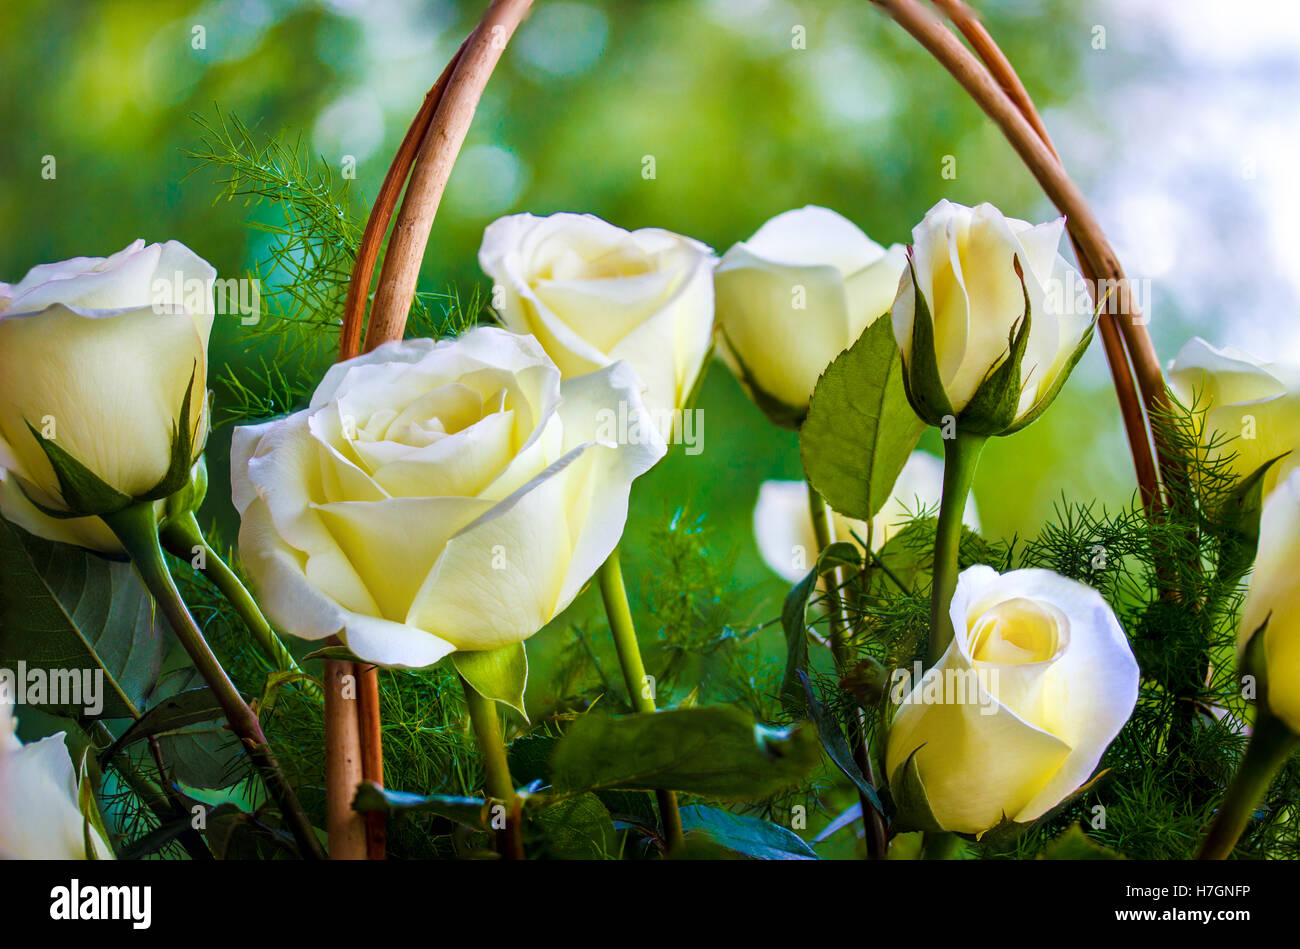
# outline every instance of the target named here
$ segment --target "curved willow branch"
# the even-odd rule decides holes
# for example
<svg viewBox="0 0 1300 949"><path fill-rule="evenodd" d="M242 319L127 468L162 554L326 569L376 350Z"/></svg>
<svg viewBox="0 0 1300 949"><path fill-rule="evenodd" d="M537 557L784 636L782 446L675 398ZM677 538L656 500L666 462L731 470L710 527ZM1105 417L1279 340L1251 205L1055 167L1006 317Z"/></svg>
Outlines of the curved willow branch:
<svg viewBox="0 0 1300 949"><path fill-rule="evenodd" d="M1155 350L1120 263L1082 192L1064 169L1023 86L1003 54L964 3L936 0L936 5L950 13L989 65L984 64L919 0L871 0L918 40L954 77L1002 131L1049 198L1064 215L1082 267L1090 279L1115 285L1120 312L1102 317L1103 339L1124 418L1144 502L1150 512L1161 508L1161 500L1155 458L1164 477L1183 477L1182 465L1157 438L1153 459L1148 431L1152 416L1168 410L1168 395ZM1143 411L1136 411L1126 352L1141 393Z"/></svg>
<svg viewBox="0 0 1300 949"><path fill-rule="evenodd" d="M477 27L463 43L427 94L396 153L370 213L357 255L345 303L340 341L340 361L360 353L367 298L376 262L399 195L406 190L380 274L364 348L368 352L382 343L402 337L426 244L442 194L484 88L509 38L531 6L531 0L493 0ZM382 738L376 667L327 659L325 673L326 690L337 690L345 675L356 676L356 705L335 695L325 705L327 809L339 838L331 833L331 857L346 859L382 859L385 847L382 817L375 814L362 823L350 809L358 778L382 784Z"/></svg>

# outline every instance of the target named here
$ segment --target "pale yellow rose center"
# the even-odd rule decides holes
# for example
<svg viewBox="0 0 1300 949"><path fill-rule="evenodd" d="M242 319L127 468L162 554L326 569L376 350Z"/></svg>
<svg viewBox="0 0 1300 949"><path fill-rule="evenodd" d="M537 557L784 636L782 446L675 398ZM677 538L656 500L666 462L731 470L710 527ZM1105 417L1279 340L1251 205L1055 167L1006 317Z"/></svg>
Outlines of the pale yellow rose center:
<svg viewBox="0 0 1300 949"><path fill-rule="evenodd" d="M355 441L363 444L385 442L417 448L426 446L471 427L490 415L504 410L508 395L506 390L502 389L485 398L472 388L458 382L441 386L420 397L400 411L390 408L378 409L355 430Z"/></svg>
<svg viewBox="0 0 1300 949"><path fill-rule="evenodd" d="M1062 649L1064 632L1058 611L1040 602L1024 598L1013 598L998 603L980 614L967 633L972 660L1007 665L1019 665L1050 660Z"/></svg>
<svg viewBox="0 0 1300 949"><path fill-rule="evenodd" d="M612 279L638 276L654 272L655 264L651 257L635 246L618 245L586 257L569 248L553 261L549 268L538 274L538 278L559 281Z"/></svg>

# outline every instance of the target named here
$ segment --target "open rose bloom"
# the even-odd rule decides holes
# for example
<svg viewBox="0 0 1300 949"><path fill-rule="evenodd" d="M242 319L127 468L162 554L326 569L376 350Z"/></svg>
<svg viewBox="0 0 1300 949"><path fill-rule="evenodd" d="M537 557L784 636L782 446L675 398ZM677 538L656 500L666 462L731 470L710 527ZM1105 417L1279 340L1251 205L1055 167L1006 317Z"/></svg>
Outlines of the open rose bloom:
<svg viewBox="0 0 1300 949"><path fill-rule="evenodd" d="M286 631L311 640L338 634L357 657L390 666L423 667L456 650L479 651L519 643L566 607L618 543L624 526L631 482L663 456L667 447L649 425L634 445L598 441L603 421L624 402L634 416L643 412L640 381L622 362L562 383L559 371L532 337L482 327L450 341L410 340L390 343L329 369L307 408L286 418L236 431L232 451L233 498L242 518L239 547L268 616Z"/></svg>
<svg viewBox="0 0 1300 949"><path fill-rule="evenodd" d="M558 213L547 217L519 214L501 218L486 228L479 254L480 266L494 280L494 302L506 328L534 336L567 380L624 359L645 385L644 401L666 438L672 431L673 411L682 408L699 378L713 335L713 252L703 243L656 227L627 231L590 214Z"/></svg>
<svg viewBox="0 0 1300 949"><path fill-rule="evenodd" d="M944 655L901 700L888 732L886 759L892 788L899 785L899 772L912 760L935 821L945 830L980 834L1006 821L1029 822L1043 815L1085 783L1136 705L1139 669L1114 613L1096 590L1048 570L1024 569L1000 575L988 566L974 566L960 574L950 611L956 637Z"/></svg>

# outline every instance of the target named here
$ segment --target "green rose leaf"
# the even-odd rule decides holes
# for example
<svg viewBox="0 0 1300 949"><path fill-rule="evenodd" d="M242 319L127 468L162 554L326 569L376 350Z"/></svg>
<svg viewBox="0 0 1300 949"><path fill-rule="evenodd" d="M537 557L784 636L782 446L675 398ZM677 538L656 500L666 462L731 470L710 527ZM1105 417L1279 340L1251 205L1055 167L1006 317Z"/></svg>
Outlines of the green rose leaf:
<svg viewBox="0 0 1300 949"><path fill-rule="evenodd" d="M170 706L176 712L187 710L194 713L189 716L177 714L169 724L156 730L154 735L175 781L198 789L219 790L230 788L249 775L247 758L241 753L239 743L230 730L223 713L208 716L204 714L202 693L207 690L202 677L180 650L175 650L167 659L168 665L179 664L165 672L142 706L151 710L167 708L170 701L188 693L195 693L178 707ZM171 712L161 712L158 724L171 717Z"/></svg>
<svg viewBox="0 0 1300 949"><path fill-rule="evenodd" d="M857 547L851 541L833 543L820 553L813 569L791 589L783 604L781 618L787 646L787 661L780 691L781 704L792 715L797 717L805 714L804 689L798 678L799 673L807 669L809 660L807 641L806 609L819 577L841 566L861 569L861 558Z"/></svg>
<svg viewBox="0 0 1300 949"><path fill-rule="evenodd" d="M102 718L135 718L160 674L168 629L129 564L109 561L79 549L39 538L0 518L0 631L0 666L16 670L21 659L28 670L75 671L84 684L84 669L102 673ZM46 710L76 716L85 714L84 702L80 705L45 705Z"/></svg>
<svg viewBox="0 0 1300 949"><path fill-rule="evenodd" d="M523 642L492 650L454 652L451 658L459 674L483 697L506 705L515 710L527 720L524 701L528 669L527 654Z"/></svg>
<svg viewBox="0 0 1300 949"><path fill-rule="evenodd" d="M814 860L819 858L810 846L791 830L769 821L747 816L737 815L717 808L695 805L680 809L687 845L686 856L714 857L720 854L708 852L715 847L725 851L724 856L763 860ZM696 845L701 841L714 846L697 849Z"/></svg>
<svg viewBox="0 0 1300 949"><path fill-rule="evenodd" d="M909 405L903 386L901 360L889 320L883 316L870 325L858 340L827 367L816 386L806 420L800 430L800 451L808 481L835 510L848 517L868 521L881 509L926 426Z"/></svg>
<svg viewBox="0 0 1300 949"><path fill-rule="evenodd" d="M130 725L101 758L105 762L110 761L118 752L134 742L153 736L174 731L198 724L218 720L224 721L224 713L213 693L206 686L186 690L163 700Z"/></svg>
<svg viewBox="0 0 1300 949"><path fill-rule="evenodd" d="M731 706L711 706L614 717L586 715L571 726L558 743L551 762L553 784L557 791L582 791L608 788L677 790L725 800L756 800L769 797L798 783L816 768L821 758L818 740L811 725L804 722L791 728L773 728L757 723L748 713Z"/></svg>
<svg viewBox="0 0 1300 949"><path fill-rule="evenodd" d="M831 760L878 812L884 815L884 809L874 787L868 783L857 763L839 725L818 698L807 674L801 671L798 675L806 694L809 714L816 727L823 746Z"/></svg>
<svg viewBox="0 0 1300 949"><path fill-rule="evenodd" d="M1076 822L1063 833L1048 844L1040 859L1055 860L1116 860L1123 859L1122 855L1090 839Z"/></svg>
<svg viewBox="0 0 1300 949"><path fill-rule="evenodd" d="M360 812L376 811L392 816L408 812L428 812L455 822L486 830L488 823L488 802L482 798L444 795L422 795L380 787L373 782L366 781L359 785L353 800L353 809Z"/></svg>
<svg viewBox="0 0 1300 949"><path fill-rule="evenodd" d="M587 793L546 804L531 814L530 829L539 832L541 855L555 859L610 859L618 856L618 835L609 812L596 794Z"/></svg>

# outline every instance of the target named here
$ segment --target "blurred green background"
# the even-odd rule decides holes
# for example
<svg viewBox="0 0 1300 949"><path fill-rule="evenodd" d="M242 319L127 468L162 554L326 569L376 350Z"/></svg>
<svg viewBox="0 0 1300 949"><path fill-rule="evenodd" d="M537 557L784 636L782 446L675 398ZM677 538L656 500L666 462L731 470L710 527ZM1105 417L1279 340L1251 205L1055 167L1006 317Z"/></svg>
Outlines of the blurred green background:
<svg viewBox="0 0 1300 949"><path fill-rule="evenodd" d="M475 256L484 225L508 212L589 211L625 227L659 226L699 238L722 252L780 211L814 202L841 211L882 244L908 241L910 228L936 200L992 201L1009 214L1041 221L1053 212L1002 137L950 79L911 39L863 0L796 5L768 1L540 2L493 75L435 224L422 276L425 289L487 287ZM0 160L0 274L12 282L38 262L114 252L136 238L182 240L230 277L266 259L266 236L245 226L277 212L220 201L211 169L187 176L201 134L189 114L234 113L261 134L296 133L337 174L355 158L357 211L376 190L393 151L427 89L486 4L413 0L9 1L0 52L0 122L6 131ZM1142 28L1157 22L1150 3L1018 2L984 3L989 27L1012 58L1086 190L1099 192L1104 222L1119 220L1119 252L1136 254L1131 275L1156 277L1153 331L1162 359L1170 359L1194 326L1214 328L1216 299L1173 293L1158 279L1177 270L1149 266L1167 201L1151 204L1176 161L1134 141L1133 127L1178 120L1197 104L1179 102L1180 46ZM715 550L735 555L732 585L744 607L736 625L775 617L786 586L763 566L752 539L751 512L762 480L800 476L796 439L769 426L719 363L703 390L704 452L690 458L678 452L638 484L624 551L633 588L653 565L652 532L682 506L705 518ZM975 490L986 534L1034 533L1061 498L1127 504L1135 483L1100 345L1095 344L1061 398L1044 419L1013 439L996 439L985 453ZM230 425L213 433L209 515L234 537L224 462ZM215 335L213 360L238 366L250 360L243 328L226 318ZM1194 197L1228 206L1234 192L1221 182L1241 180L1234 163ZM1125 99L1134 82L1168 92L1164 99ZM645 155L655 156L657 177L642 179ZM45 156L55 156L57 175L42 178ZM1107 45L1096 47L1098 24L1111 26ZM955 159L956 178L941 175L946 155ZM219 406L232 395L215 384ZM578 609L599 608L589 593Z"/></svg>

